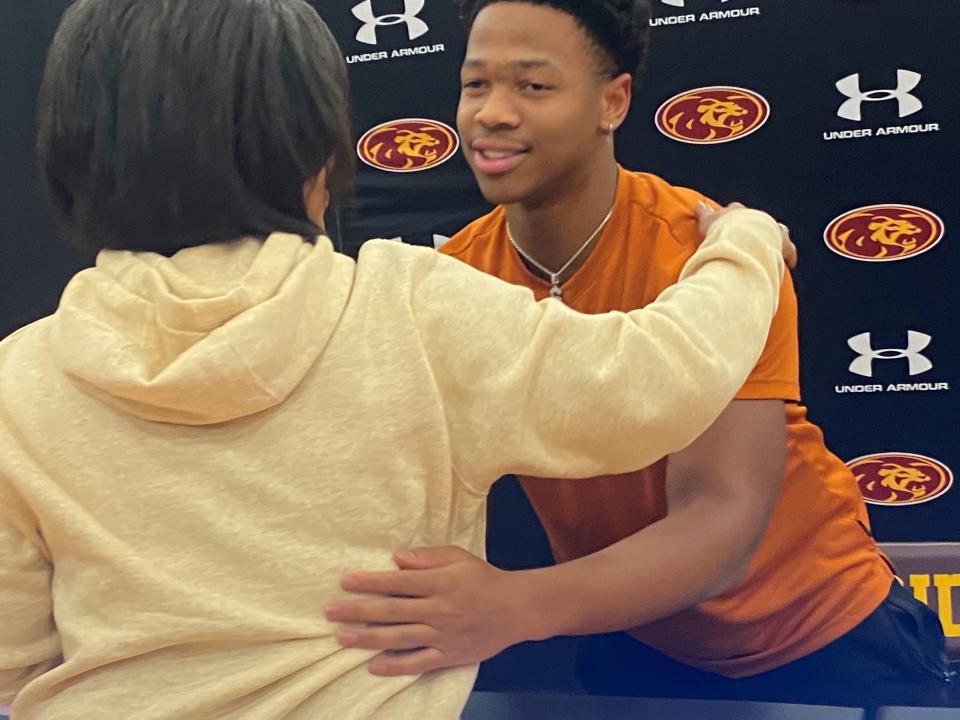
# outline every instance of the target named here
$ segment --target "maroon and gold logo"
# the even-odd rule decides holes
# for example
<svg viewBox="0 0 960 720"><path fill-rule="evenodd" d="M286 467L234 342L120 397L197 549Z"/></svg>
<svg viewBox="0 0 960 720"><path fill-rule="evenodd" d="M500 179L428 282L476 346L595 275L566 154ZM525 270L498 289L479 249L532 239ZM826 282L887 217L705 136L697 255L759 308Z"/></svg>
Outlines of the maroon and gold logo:
<svg viewBox="0 0 960 720"><path fill-rule="evenodd" d="M401 173L422 171L436 167L450 159L459 150L459 137L452 128L441 122L413 118L387 122L370 129L358 142L358 154L366 164L384 171Z"/></svg>
<svg viewBox="0 0 960 720"><path fill-rule="evenodd" d="M825 231L825 241L831 250L846 257L869 262L897 261L918 255L933 248L943 238L945 230L943 221L932 212L909 205L890 204L866 206L847 212L833 220Z"/></svg>
<svg viewBox="0 0 960 720"><path fill-rule="evenodd" d="M847 463L856 478L865 502L876 505L911 505L927 502L941 496L949 490L953 481L953 473L945 464L925 456L907 453L886 453L863 456Z"/></svg>
<svg viewBox="0 0 960 720"><path fill-rule="evenodd" d="M661 105L656 116L656 125L661 132L672 139L682 142L696 144L717 144L741 139L758 130L770 117L770 106L766 99L754 92L742 88L717 86L701 88L678 94Z"/></svg>

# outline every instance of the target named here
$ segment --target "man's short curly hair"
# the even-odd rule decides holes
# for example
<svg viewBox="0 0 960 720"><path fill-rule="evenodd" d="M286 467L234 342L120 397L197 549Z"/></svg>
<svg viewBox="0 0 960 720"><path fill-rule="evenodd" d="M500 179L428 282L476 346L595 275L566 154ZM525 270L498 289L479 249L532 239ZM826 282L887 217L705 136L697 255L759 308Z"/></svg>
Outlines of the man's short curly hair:
<svg viewBox="0 0 960 720"><path fill-rule="evenodd" d="M624 73L632 74L636 86L644 68L649 43L651 10L648 0L459 0L462 17L468 25L472 25L478 14L486 7L501 2L519 2L550 7L570 15L585 32L596 49L602 75L612 78Z"/></svg>

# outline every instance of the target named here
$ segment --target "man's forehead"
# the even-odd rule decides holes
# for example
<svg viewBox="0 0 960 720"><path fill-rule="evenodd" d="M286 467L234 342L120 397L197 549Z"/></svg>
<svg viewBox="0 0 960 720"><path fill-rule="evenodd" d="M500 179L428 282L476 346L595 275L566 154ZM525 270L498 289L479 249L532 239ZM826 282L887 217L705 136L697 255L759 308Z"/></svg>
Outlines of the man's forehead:
<svg viewBox="0 0 960 720"><path fill-rule="evenodd" d="M463 63L463 69L487 69L494 66L509 66L518 69L532 69L550 67L556 66L554 62L548 58L544 57L524 57L512 59L505 59L489 60L481 56L468 56Z"/></svg>
<svg viewBox="0 0 960 720"><path fill-rule="evenodd" d="M537 58L559 53L564 54L583 51L588 41L583 29L572 15L547 5L519 2L503 2L489 5L478 15L470 29L468 40L468 55L481 54L501 54L506 49L512 49L531 57Z"/></svg>

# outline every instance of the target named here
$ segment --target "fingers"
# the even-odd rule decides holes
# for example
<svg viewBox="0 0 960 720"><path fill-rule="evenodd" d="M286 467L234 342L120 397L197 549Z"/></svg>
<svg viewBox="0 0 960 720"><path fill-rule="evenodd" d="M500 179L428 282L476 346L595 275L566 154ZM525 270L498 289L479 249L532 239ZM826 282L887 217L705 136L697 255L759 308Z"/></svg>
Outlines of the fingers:
<svg viewBox="0 0 960 720"><path fill-rule="evenodd" d="M705 236L714 222L724 214L730 211L740 209L745 209L744 205L738 202L734 202L723 208L715 209L703 201L699 201L696 210L697 217L701 234Z"/></svg>
<svg viewBox="0 0 960 720"><path fill-rule="evenodd" d="M718 215L718 212L702 201L698 203L696 212L701 236L705 236Z"/></svg>
<svg viewBox="0 0 960 720"><path fill-rule="evenodd" d="M375 676L384 677L394 677L410 675L418 675L435 670L447 667L453 667L457 664L451 661L439 650L432 648L426 648L421 650L394 657L390 656L380 656L370 662L368 666L368 671Z"/></svg>
<svg viewBox="0 0 960 720"><path fill-rule="evenodd" d="M372 623L376 624L393 623L415 623L424 621L430 616L431 602L426 600L402 598L377 598L351 602L339 603L329 606L324 610L327 621L346 624L357 624Z"/></svg>
<svg viewBox="0 0 960 720"><path fill-rule="evenodd" d="M418 624L402 625L373 627L365 628L343 628L338 631L337 636L339 643L346 648L388 651L402 651L417 650L438 644L440 634L434 629L426 625Z"/></svg>
<svg viewBox="0 0 960 720"><path fill-rule="evenodd" d="M716 220L726 213L738 209L745 209L744 204L737 202L731 203L724 208L717 210L701 201L698 205L696 211L700 231L702 236L706 236L710 228ZM789 228L784 223L778 223L781 230L781 253L788 268L793 269L798 265L798 251L796 246L792 241Z"/></svg>
<svg viewBox="0 0 960 720"><path fill-rule="evenodd" d="M450 565L465 560L476 559L473 555L458 547L452 546L445 547L433 547L412 549L397 553L394 559L399 568L410 570L422 570L433 569Z"/></svg>
<svg viewBox="0 0 960 720"><path fill-rule="evenodd" d="M392 595L411 597L423 597L431 594L435 590L434 585L429 574L415 570L402 570L382 572L361 572L348 574L341 579L341 588L350 593Z"/></svg>
<svg viewBox="0 0 960 720"><path fill-rule="evenodd" d="M798 251L796 245L792 242L789 227L782 223L778 223L781 229L782 239L782 254L785 262L788 268L793 269L797 266L798 258Z"/></svg>

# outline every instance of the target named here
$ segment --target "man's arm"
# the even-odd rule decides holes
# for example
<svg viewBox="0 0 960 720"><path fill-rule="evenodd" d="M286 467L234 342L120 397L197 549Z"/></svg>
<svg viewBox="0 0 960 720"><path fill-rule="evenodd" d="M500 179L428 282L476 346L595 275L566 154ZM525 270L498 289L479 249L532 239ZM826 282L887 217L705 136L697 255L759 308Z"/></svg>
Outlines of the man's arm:
<svg viewBox="0 0 960 720"><path fill-rule="evenodd" d="M379 650L424 648L401 657L380 657L371 663L371 672L384 675L409 674L481 661L516 643L561 635L580 635L627 629L667 617L735 587L742 579L774 507L785 470L786 438L784 405L780 400L737 400L690 447L669 457L667 476L668 514L664 519L595 554L554 567L514 573L498 570L459 549L417 550L411 558L397 557L400 565L411 570L389 573L361 573L344 579L344 588L352 592L402 595L406 598L375 598L342 604L327 614L332 621L348 623L394 623L390 626L343 630L341 640L345 645Z"/></svg>
<svg viewBox="0 0 960 720"><path fill-rule="evenodd" d="M783 402L776 400L759 401L735 400L711 428L690 447L669 457L667 472L668 514L664 519L602 551L558 567L557 579L532 584L540 602L545 599L544 590L571 595L572 602L564 601L545 622L548 635L600 633L626 629L661 619L733 589L742 582L750 561L764 533L783 481L786 459L786 428Z"/></svg>

